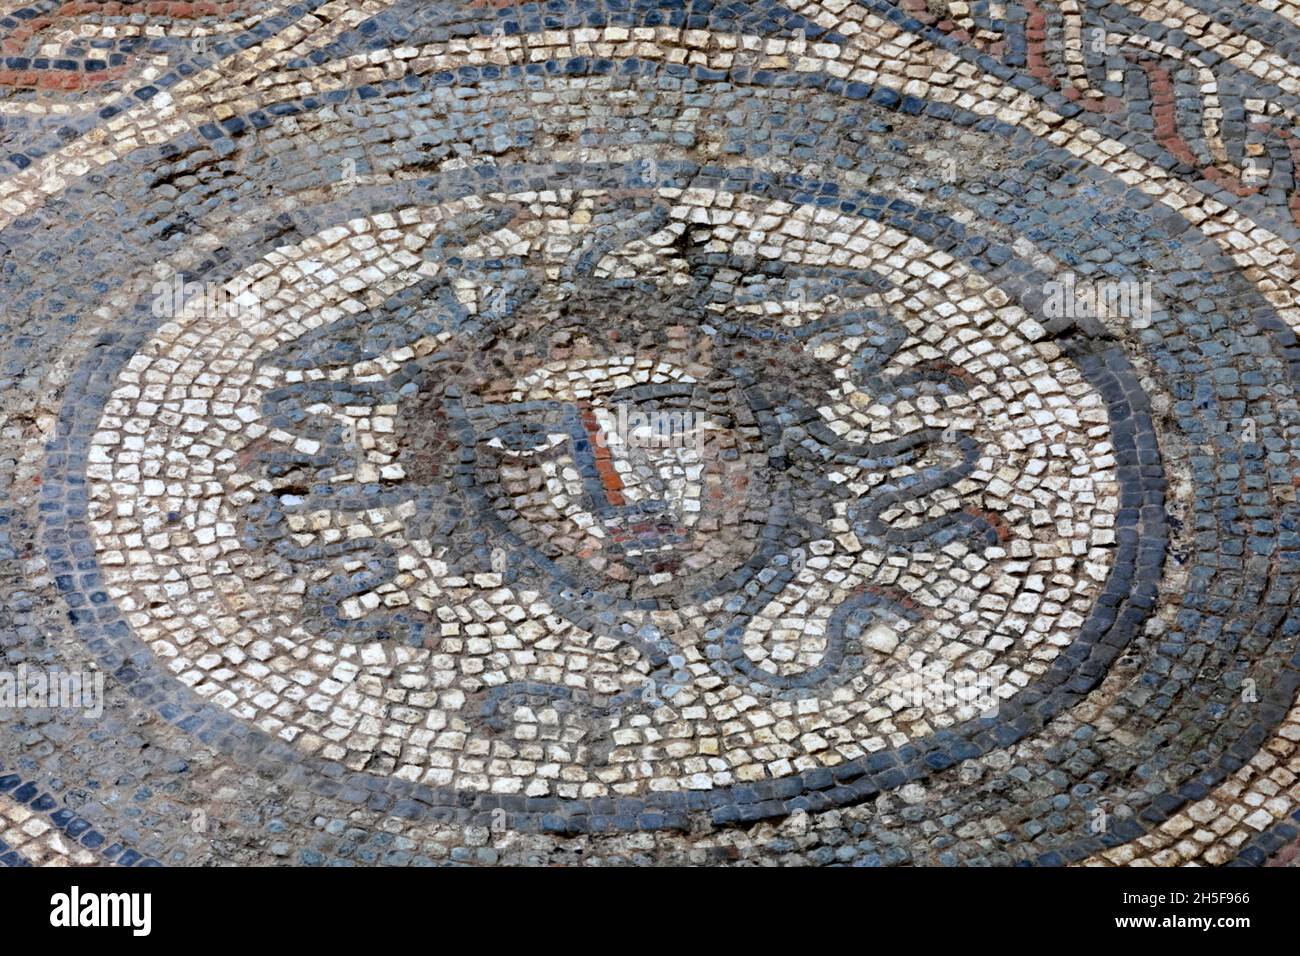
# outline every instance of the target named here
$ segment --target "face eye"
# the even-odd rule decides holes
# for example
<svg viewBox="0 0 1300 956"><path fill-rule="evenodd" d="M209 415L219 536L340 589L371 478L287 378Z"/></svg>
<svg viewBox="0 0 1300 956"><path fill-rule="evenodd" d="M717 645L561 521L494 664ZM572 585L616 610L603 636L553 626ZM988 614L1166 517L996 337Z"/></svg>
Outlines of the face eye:
<svg viewBox="0 0 1300 956"><path fill-rule="evenodd" d="M612 411L606 410L610 444L617 447L638 450L655 458L666 454L675 458L682 452L698 451L712 420L705 413L685 404L665 405L649 401L628 402Z"/></svg>
<svg viewBox="0 0 1300 956"><path fill-rule="evenodd" d="M542 423L520 422L512 422L498 427L484 437L486 444L509 454L522 455L535 453L557 446L567 438L567 434L555 432L555 426Z"/></svg>

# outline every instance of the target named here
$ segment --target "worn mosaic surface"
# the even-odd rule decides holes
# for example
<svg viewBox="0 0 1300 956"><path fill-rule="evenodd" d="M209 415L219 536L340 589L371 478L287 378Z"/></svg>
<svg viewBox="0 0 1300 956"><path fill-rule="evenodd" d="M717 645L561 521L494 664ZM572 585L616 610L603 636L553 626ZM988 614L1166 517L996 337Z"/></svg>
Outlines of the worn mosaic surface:
<svg viewBox="0 0 1300 956"><path fill-rule="evenodd" d="M0 863L22 865L654 863L913 865L1278 865L1296 859L1300 835L1300 345L1300 5L1290 1L895 0L720 3L703 0L197 2L0 3L0 783ZM98 694L73 708L52 689L69 672ZM1103 288L1137 293L1102 308Z"/></svg>

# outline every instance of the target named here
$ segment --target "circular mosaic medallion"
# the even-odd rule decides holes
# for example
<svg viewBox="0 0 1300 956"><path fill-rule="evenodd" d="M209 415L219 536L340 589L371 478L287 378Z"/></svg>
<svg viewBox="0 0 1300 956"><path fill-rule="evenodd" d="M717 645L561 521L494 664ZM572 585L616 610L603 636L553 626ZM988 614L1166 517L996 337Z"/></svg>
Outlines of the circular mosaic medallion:
<svg viewBox="0 0 1300 956"><path fill-rule="evenodd" d="M1028 342L1044 334L1003 292L918 240L863 218L741 194L665 189L620 195L591 189L500 195L357 218L271 252L230 279L217 309L210 295L192 300L125 363L94 438L88 493L104 582L139 635L181 680L241 718L334 761L427 783L530 796L606 796L723 786L825 766L992 709L1042 674L1079 633L1112 567L1119 494L1105 400L1056 345ZM971 676L972 699L917 701L914 684L929 661ZM899 250L947 272L898 268Z"/></svg>

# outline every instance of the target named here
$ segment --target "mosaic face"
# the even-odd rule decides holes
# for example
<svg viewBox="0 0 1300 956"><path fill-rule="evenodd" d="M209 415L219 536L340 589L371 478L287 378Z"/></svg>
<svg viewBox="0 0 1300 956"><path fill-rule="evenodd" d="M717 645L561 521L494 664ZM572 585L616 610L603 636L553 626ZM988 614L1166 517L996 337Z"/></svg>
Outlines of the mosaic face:
<svg viewBox="0 0 1300 956"><path fill-rule="evenodd" d="M684 582L713 580L731 573L753 553L754 528L741 524L737 515L748 506L762 508L766 486L759 475L767 466L761 445L735 427L736 419L754 421L734 383L717 384L715 374L698 380L685 367L653 358L628 356L563 361L501 386L511 400L459 406L476 452L474 482L491 496L486 519L504 524L509 540L524 543L559 574L572 573L636 602L698 589ZM735 530L747 535L751 548L727 537Z"/></svg>
<svg viewBox="0 0 1300 956"><path fill-rule="evenodd" d="M859 859L877 862L1225 862L1267 842L1297 802L1296 432L1295 97L1286 50L1246 36L1280 37L1288 7L1196 17L1188 10L976 2L939 18L921 3L489 6L369 0L360 6L249 4L224 19L94 10L72 26L44 7L0 25L6 58L68 59L1 70L0 250L5 349L0 429L17 450L1 460L0 546L37 583L0 602L7 651L91 661L107 675L106 725L0 743L0 815L18 827L46 777L119 781L79 820L110 857L115 807L143 807L182 837L115 852L132 863L213 844L158 803L184 797L142 765L203 765L203 782L243 820L282 803L323 824L278 821L316 848L355 828L425 846L474 826L538 840L559 834L711 827L720 847L760 822L841 808ZM1075 308L1081 288L1146 289L1101 315ZM61 853L24 830L32 853Z"/></svg>

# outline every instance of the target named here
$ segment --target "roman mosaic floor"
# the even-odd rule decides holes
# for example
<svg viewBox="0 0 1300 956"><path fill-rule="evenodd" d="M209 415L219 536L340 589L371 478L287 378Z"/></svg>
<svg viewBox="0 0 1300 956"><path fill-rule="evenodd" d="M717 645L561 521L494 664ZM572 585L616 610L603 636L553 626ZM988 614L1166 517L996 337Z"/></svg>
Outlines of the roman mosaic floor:
<svg viewBox="0 0 1300 956"><path fill-rule="evenodd" d="M1284 865L1300 856L1300 260L1300 4L1292 0L789 0L553 0L549 2L40 0L0 6L0 861L11 866L269 864ZM97 692L79 708L53 693L64 674Z"/></svg>

